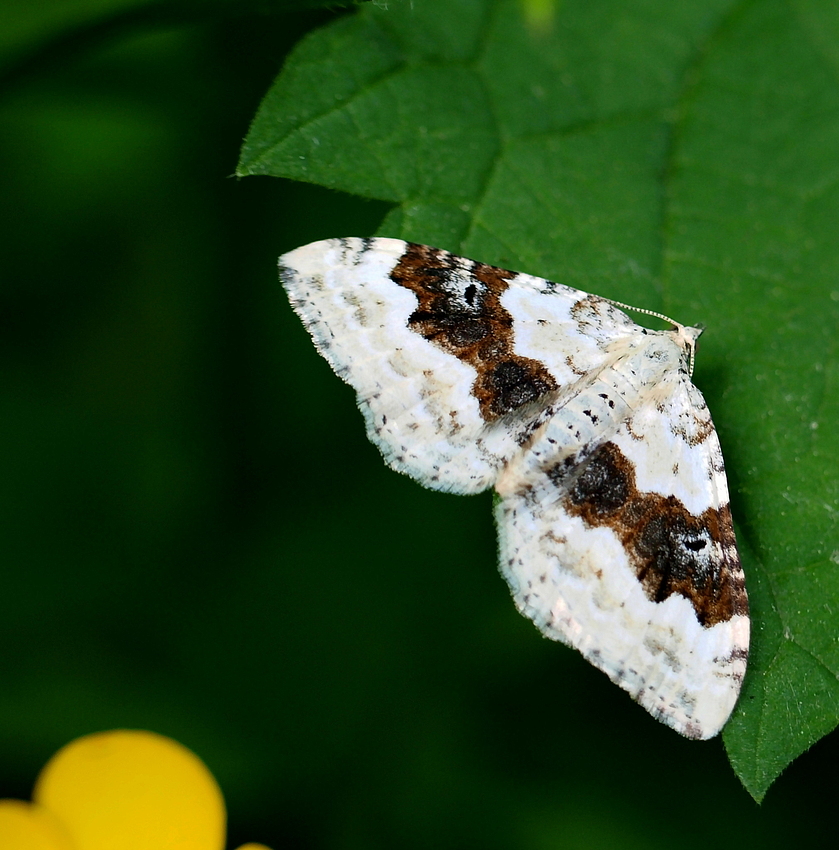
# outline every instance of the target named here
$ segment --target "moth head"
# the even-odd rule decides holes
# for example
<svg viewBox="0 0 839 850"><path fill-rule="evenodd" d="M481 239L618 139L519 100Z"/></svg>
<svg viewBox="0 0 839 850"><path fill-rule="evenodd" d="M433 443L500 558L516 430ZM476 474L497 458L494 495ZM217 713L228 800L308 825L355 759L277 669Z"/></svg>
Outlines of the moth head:
<svg viewBox="0 0 839 850"><path fill-rule="evenodd" d="M691 377L693 373L696 346L698 338L706 328L701 322L695 326L684 326L662 313L642 308L638 308L628 304L604 297L603 300L620 308L630 310L655 317L667 322L673 326L671 333L675 342L680 346L685 353L688 363L688 372Z"/></svg>
<svg viewBox="0 0 839 850"><path fill-rule="evenodd" d="M682 348L685 352L688 362L688 370L690 377L693 374L696 348L698 339L705 329L704 325L700 324L696 326L684 326L673 321L674 327L674 336L676 341Z"/></svg>

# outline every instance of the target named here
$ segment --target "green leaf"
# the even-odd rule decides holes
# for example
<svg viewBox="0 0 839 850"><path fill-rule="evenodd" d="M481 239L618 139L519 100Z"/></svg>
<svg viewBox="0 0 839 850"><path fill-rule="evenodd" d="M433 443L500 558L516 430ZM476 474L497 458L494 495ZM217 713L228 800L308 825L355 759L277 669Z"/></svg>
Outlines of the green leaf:
<svg viewBox="0 0 839 850"><path fill-rule="evenodd" d="M522 270L708 326L694 377L710 402L723 444L754 618L752 657L741 701L723 736L731 762L748 791L759 800L786 765L839 723L839 474L839 368L836 331L839 321L839 6L817 0L566 2L556 7L550 29L528 27L522 5L512 0L425 0L364 9L304 38L261 106L242 151L238 172L295 178L394 203L379 233L437 245L484 261Z"/></svg>

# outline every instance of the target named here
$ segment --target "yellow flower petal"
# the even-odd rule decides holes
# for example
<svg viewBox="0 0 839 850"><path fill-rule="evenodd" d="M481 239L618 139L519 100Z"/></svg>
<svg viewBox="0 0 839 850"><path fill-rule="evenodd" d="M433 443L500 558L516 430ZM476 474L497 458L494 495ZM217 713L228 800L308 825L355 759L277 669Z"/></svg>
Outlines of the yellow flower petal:
<svg viewBox="0 0 839 850"><path fill-rule="evenodd" d="M39 806L17 800L5 799L0 801L0 848L19 850L75 850L63 829L52 814Z"/></svg>
<svg viewBox="0 0 839 850"><path fill-rule="evenodd" d="M89 735L72 742L57 752L41 772L33 794L34 800L57 816L66 827L78 850L222 850L225 842L225 809L220 789L206 766L190 751L175 741L150 732L118 730Z"/></svg>

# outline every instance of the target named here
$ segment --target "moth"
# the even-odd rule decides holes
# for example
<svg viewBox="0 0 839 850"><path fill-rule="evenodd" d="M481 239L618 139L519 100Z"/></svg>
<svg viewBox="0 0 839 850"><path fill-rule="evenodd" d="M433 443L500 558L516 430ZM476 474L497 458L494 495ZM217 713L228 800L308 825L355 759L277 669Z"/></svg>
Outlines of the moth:
<svg viewBox="0 0 839 850"><path fill-rule="evenodd" d="M280 257L280 275L291 304L335 373L354 388L369 436L389 466L436 490L468 495L494 487L501 569L517 607L548 637L574 647L657 718L688 738L707 739L718 733L734 708L746 669L750 629L744 577L736 547L722 452L705 400L690 379L699 329L667 319L673 329L658 332L638 325L614 302L541 278L500 269L430 247L389 238L345 238L314 242Z"/></svg>

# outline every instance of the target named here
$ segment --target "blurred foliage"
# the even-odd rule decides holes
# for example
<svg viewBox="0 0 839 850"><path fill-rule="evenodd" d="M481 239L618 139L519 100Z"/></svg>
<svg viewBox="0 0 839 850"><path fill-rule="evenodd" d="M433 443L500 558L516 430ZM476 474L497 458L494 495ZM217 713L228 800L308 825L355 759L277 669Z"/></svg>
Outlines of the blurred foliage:
<svg viewBox="0 0 839 850"><path fill-rule="evenodd" d="M607 295L626 296L714 325L696 371L724 437L753 598L765 602L760 621L789 649L822 639L834 582L830 560L800 553L836 542L832 525L815 522L808 509L835 478L827 454L815 462L803 449L768 479L761 452L781 461L812 420L824 424L811 439L833 439L832 361L825 357L820 408L811 411L809 379L790 385L837 309L821 283L832 275L827 207L808 232L784 219L773 231L772 278L757 297L737 259L746 248L727 239L731 228L706 225L705 256L721 245L712 267L728 293L697 275L701 264L678 240L702 213L684 200L713 189L713 170L697 171L692 195L669 183L676 200L666 253L641 229L644 263L620 265L634 254L606 255L549 206L534 222L531 203L521 205L509 248L482 231L467 239L454 204L451 216L407 219L401 197L370 201L283 179L231 180L242 138L286 51L318 25L353 26L346 14L328 10L279 15L248 7L126 20L128 4L18 3L3 6L4 39L0 184L4 203L0 401L4 577L0 665L0 796L28 797L37 771L53 751L76 736L112 727L146 728L177 738L205 761L226 791L231 843L258 839L275 848L424 847L551 848L786 846L793 840L815 840L832 826L836 745L832 734L791 766L758 810L727 765L723 745L689 743L655 722L574 653L543 640L515 611L496 569L489 497L466 499L433 494L386 470L365 437L351 394L317 357L275 283L275 256L318 237L374 233L387 214L392 227L429 233L435 221L473 254L547 275L566 270L572 282ZM763 0L730 17L725 31L772 54L741 72L819 123L834 119L833 102L808 100L813 85L835 73L829 26L812 25L793 66L771 58L790 45L760 15L784 4ZM795 145L803 145L826 204L834 195L822 161L829 142L812 131L796 136L777 167L795 163ZM745 228L744 210L769 203L744 189L713 194L725 217ZM690 88L689 119L713 126L720 113L700 83ZM736 161L731 183L772 189L781 179ZM802 124L758 121L734 99L726 113L783 136ZM753 437L757 402L778 427L769 447ZM801 273L813 288L790 288L787 261L798 243ZM712 145L678 162L681 181L691 177L690 162L715 155ZM557 8L552 33L577 20L568 2ZM765 78L772 67L797 68L787 84ZM735 829L722 830L714 811L723 801ZM559 121L549 110L524 111L523 120ZM770 209L796 212L796 190ZM655 151L655 137L639 131L639 150ZM672 5L636 0L626 8L658 10ZM596 182L581 180L575 198L598 192ZM679 46L664 36L653 57ZM822 609L813 610L811 580L821 593ZM521 142L536 167L539 148ZM516 64L499 48L493 62Z"/></svg>

